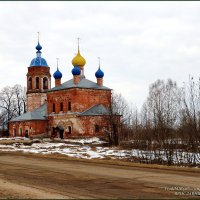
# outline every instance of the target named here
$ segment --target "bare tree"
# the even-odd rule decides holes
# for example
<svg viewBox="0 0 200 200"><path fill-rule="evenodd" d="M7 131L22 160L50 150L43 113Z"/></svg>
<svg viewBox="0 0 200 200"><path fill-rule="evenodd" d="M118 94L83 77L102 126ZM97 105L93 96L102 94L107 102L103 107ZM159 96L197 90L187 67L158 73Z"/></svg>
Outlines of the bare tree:
<svg viewBox="0 0 200 200"><path fill-rule="evenodd" d="M15 117L15 110L14 95L13 88L12 88L8 86L4 88L3 88L0 93L0 107L2 111L2 113L6 114L5 115L4 118L6 123L14 117Z"/></svg>
<svg viewBox="0 0 200 200"><path fill-rule="evenodd" d="M189 77L189 82L184 84L183 90L182 103L182 108L180 112L181 116L181 121L180 128L182 135L182 136L187 142L187 147L189 151L196 152L200 152L199 146L200 142L200 81L199 79L196 83L193 78L194 77Z"/></svg>
<svg viewBox="0 0 200 200"><path fill-rule="evenodd" d="M3 88L2 89L0 92L0 114L1 122L0 127L1 125L3 129L7 129L8 126L7 125L9 121L13 118L22 114L25 112L26 103L26 93L25 95L26 89L19 85L16 85L12 87L8 86Z"/></svg>
<svg viewBox="0 0 200 200"><path fill-rule="evenodd" d="M109 113L108 120L110 128L110 129L107 133L110 145L117 145L119 144L119 140L123 138L124 131L122 127L127 125L129 121L130 117L130 113L129 106L127 102L124 97L120 94L113 92L111 98L111 103L109 109Z"/></svg>
<svg viewBox="0 0 200 200"><path fill-rule="evenodd" d="M143 107L143 127L145 127L146 133L147 146L155 149L157 144L160 148L164 150L168 161L169 166L173 162L174 142L175 138L177 137L175 129L178 127L179 121L179 112L181 99L180 96L180 90L177 86L176 82L169 79L165 82L164 80L158 80L150 86L149 91L149 95Z"/></svg>
<svg viewBox="0 0 200 200"><path fill-rule="evenodd" d="M23 87L22 86L17 84L17 85L14 86L13 89L16 107L16 111L18 116L26 112L26 89L27 88Z"/></svg>

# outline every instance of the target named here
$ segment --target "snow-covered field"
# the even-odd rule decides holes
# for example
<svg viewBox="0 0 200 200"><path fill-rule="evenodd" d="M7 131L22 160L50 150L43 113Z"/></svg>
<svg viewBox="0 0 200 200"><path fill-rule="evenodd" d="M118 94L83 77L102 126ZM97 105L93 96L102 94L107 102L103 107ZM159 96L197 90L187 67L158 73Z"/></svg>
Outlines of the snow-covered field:
<svg viewBox="0 0 200 200"><path fill-rule="evenodd" d="M0 144L0 151L16 151L32 153L51 154L57 153L60 154L66 155L72 157L83 158L87 159L98 158L100 159L105 158L114 158L112 159L119 158L117 159L130 158L131 156L131 151L122 150L114 149L106 147L98 146L106 142L102 141L98 138L94 137L95 138L81 139L65 139L59 142L59 139L55 144L54 142L42 141L39 143L34 143L30 145L24 145L24 144L17 141L21 141L24 140L28 140L30 139L19 137L14 139L16 142L10 145L11 144ZM14 138L0 138L0 140L11 140ZM92 144L96 146L89 146L89 143L90 145ZM40 140L34 140L36 141L34 142L38 141Z"/></svg>
<svg viewBox="0 0 200 200"><path fill-rule="evenodd" d="M159 159L155 156L155 152L138 150L139 149L125 150L119 149L115 147L104 147L101 145L105 142L96 137L92 138L84 139L65 139L61 141L57 140L53 142L49 139L40 140L36 139L33 140L33 143L27 144L20 142L23 141L31 141L27 138L18 137L14 138L0 138L0 141L7 140L14 140L14 143L10 144L0 144L0 151L8 151L33 153L46 154L62 154L70 157L74 157L88 159L125 159L130 161L134 158L138 158L140 160L150 160ZM189 162L193 162L193 160L188 160L188 153L182 152L176 152L176 155L173 156L173 162L177 164L181 163L185 164ZM189 156L190 158L194 158L196 163L200 165L200 154L194 154ZM159 154L163 161L167 161L166 154L165 156L165 151L160 151Z"/></svg>

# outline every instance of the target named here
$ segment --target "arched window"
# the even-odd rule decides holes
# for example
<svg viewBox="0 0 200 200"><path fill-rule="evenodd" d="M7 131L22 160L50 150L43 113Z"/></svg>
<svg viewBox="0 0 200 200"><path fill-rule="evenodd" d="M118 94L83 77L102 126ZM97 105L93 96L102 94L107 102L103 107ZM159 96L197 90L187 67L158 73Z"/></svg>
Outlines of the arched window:
<svg viewBox="0 0 200 200"><path fill-rule="evenodd" d="M28 130L26 130L25 133L25 137L27 137L28 139L29 135Z"/></svg>
<svg viewBox="0 0 200 200"><path fill-rule="evenodd" d="M72 129L71 126L68 126L68 133L71 134L72 133Z"/></svg>
<svg viewBox="0 0 200 200"><path fill-rule="evenodd" d="M63 103L61 101L60 106L60 111L63 111Z"/></svg>
<svg viewBox="0 0 200 200"><path fill-rule="evenodd" d="M95 132L99 132L100 128L99 125L95 125Z"/></svg>
<svg viewBox="0 0 200 200"><path fill-rule="evenodd" d="M36 79L36 81L35 85L36 83L36 89L39 89L39 77L36 77L35 81Z"/></svg>
<svg viewBox="0 0 200 200"><path fill-rule="evenodd" d="M20 131L20 135L18 136L22 136L22 129L21 127L19 133Z"/></svg>
<svg viewBox="0 0 200 200"><path fill-rule="evenodd" d="M13 134L15 138L16 136L16 129L15 127L13 132L15 133Z"/></svg>
<svg viewBox="0 0 200 200"><path fill-rule="evenodd" d="M55 112L55 103L53 103L53 112Z"/></svg>
<svg viewBox="0 0 200 200"><path fill-rule="evenodd" d="M48 89L48 80L45 76L43 79L43 89Z"/></svg>
<svg viewBox="0 0 200 200"><path fill-rule="evenodd" d="M68 110L71 111L71 102L68 102Z"/></svg>
<svg viewBox="0 0 200 200"><path fill-rule="evenodd" d="M31 76L28 80L28 89L32 89L32 79Z"/></svg>

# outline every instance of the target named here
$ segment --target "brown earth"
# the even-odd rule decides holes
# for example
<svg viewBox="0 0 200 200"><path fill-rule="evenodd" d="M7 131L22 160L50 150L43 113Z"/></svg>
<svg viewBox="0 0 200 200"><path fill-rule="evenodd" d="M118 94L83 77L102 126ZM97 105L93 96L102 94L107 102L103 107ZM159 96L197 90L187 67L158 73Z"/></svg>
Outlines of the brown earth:
<svg viewBox="0 0 200 200"><path fill-rule="evenodd" d="M60 155L50 155L48 156L22 153L6 152L0 152L0 199L10 198L21 199L25 198L40 199L49 199L90 198L107 199L126 198L124 199L143 198L159 199L170 198L199 198L200 196L194 196L200 193L200 169L193 169L170 167L165 167L153 165L144 165L115 161L105 160L101 161L97 160L90 161L90 160L73 159ZM181 192L182 196L177 195L175 192Z"/></svg>

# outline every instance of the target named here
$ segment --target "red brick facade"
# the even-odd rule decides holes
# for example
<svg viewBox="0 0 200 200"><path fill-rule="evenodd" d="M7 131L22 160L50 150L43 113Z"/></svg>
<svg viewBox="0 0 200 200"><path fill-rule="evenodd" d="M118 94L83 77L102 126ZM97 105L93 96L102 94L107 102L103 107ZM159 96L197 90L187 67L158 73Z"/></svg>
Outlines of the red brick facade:
<svg viewBox="0 0 200 200"><path fill-rule="evenodd" d="M27 111L31 111L38 107L44 103L45 103L47 97L46 96L47 91L51 88L51 79L50 68L45 66L46 67L38 66L34 66L32 67L28 67L27 80Z"/></svg>
<svg viewBox="0 0 200 200"><path fill-rule="evenodd" d="M21 137L39 135L45 135L47 133L48 129L48 121L44 121L36 120L34 121L28 121L14 122L10 122L9 125L9 132L11 137L21 136Z"/></svg>
<svg viewBox="0 0 200 200"><path fill-rule="evenodd" d="M105 135L105 131L110 129L110 123L109 116L105 115L93 116L81 116L80 113L98 104L100 104L107 108L111 107L110 106L111 100L111 90L100 90L77 88L71 88L71 89L55 91L47 93L47 113L48 117L47 121L34 121L12 122L9 123L10 133L11 136L25 136L28 132L28 135L33 137L36 135L47 135L50 137L59 137L66 138L70 137L91 136L101 136ZM120 120L120 116L116 116L116 120L117 128L119 129ZM30 93L33 95L37 96L37 93ZM62 130L56 129L57 127L61 127ZM35 102L28 102L31 103Z"/></svg>
<svg viewBox="0 0 200 200"><path fill-rule="evenodd" d="M105 134L105 128L108 128L109 122L108 116L79 116L78 112L80 113L96 105L97 104L101 104L106 107L110 107L111 99L111 90L94 90L90 89L72 88L72 89L49 92L47 95L47 100L48 110L47 110L49 117L49 123L51 126L49 135L53 133L53 127L61 126L64 130L64 137L82 136L84 135L88 136L101 135ZM69 127L71 129L69 132Z"/></svg>
<svg viewBox="0 0 200 200"><path fill-rule="evenodd" d="M108 108L109 106L110 108L111 98L111 91L109 90L98 90L88 89L76 88L72 88L72 89L50 92L47 94L48 114L51 114L53 111L53 104L55 105L55 109L54 114L59 114L60 112L66 112L70 111L75 112L82 112L97 104L101 104ZM60 108L60 104L63 103L63 110L61 111ZM71 109L68 108L71 107ZM71 106L68 105L70 104Z"/></svg>

